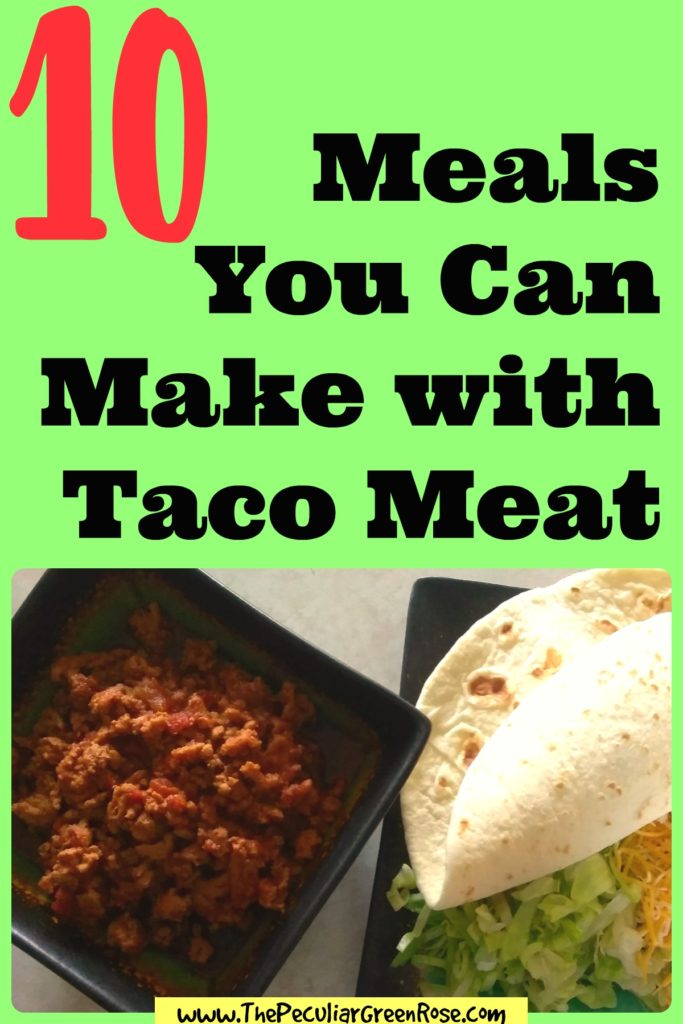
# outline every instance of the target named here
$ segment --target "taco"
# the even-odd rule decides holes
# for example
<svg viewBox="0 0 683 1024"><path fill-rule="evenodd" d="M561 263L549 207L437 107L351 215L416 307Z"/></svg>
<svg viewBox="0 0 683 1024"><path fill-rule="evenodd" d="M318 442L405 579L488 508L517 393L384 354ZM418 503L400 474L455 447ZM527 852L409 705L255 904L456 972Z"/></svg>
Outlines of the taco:
<svg viewBox="0 0 683 1024"><path fill-rule="evenodd" d="M670 580L659 570L601 570L574 575L550 588L526 592L505 603L470 629L444 658L425 685L418 705L432 720L431 738L402 795L402 814L412 870L394 886L393 905L412 902L437 939L434 914L451 915L450 932L462 925L474 958L465 956L467 970L446 965L452 977L439 991L476 995L496 983L511 994L532 994L537 1009L565 1008L569 998L583 996L588 1005L610 1005L613 980L645 996L666 992L670 935L670 894L647 895L652 905L647 923L643 918L644 887L631 870L641 855L655 857L658 876L670 878L671 743L670 720ZM624 860L618 844L644 827L653 835L654 852L647 834L634 842L646 848ZM526 924L511 946L507 932L523 905ZM587 863L596 874L586 889L575 885L576 871ZM416 950L414 928L398 956L407 961ZM609 963L612 979L594 976L597 962ZM627 935L628 949L620 960L620 936ZM482 913L492 932L481 931ZM532 956L533 971L523 963Z"/></svg>
<svg viewBox="0 0 683 1024"><path fill-rule="evenodd" d="M405 834L412 865L428 905L443 906L442 892L447 868L447 838L453 807L460 786L486 742L531 693L548 681L562 668L567 671L577 659L628 625L654 617L655 613L670 609L671 594L669 574L659 570L598 570L575 574L550 587L529 590L505 602L467 631L444 657L425 684L417 705L429 718L432 726L429 741L400 796Z"/></svg>

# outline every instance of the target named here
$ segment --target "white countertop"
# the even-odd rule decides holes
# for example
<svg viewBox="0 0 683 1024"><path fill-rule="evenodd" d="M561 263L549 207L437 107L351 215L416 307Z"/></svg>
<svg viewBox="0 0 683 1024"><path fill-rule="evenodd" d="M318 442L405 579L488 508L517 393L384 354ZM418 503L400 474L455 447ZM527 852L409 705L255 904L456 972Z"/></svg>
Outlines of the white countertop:
<svg viewBox="0 0 683 1024"><path fill-rule="evenodd" d="M548 584L573 571L564 569L468 570L244 570L210 569L211 574L242 597L312 643L394 691L398 691L406 615L412 582L423 576L445 576L528 587ZM266 994L277 996L315 995L338 996L354 994L375 865L379 834L374 835L279 972ZM63 1012L101 1011L100 1007L23 952L13 948L12 988L14 1008L23 1011ZM26 570L16 573L13 582L13 611L18 607L42 573L38 570Z"/></svg>

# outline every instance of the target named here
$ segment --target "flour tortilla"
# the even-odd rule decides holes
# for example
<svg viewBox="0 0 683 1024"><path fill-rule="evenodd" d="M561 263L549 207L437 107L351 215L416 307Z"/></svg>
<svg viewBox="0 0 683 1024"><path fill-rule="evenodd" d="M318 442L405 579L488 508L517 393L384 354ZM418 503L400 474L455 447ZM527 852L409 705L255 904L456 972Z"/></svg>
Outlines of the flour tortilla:
<svg viewBox="0 0 683 1024"><path fill-rule="evenodd" d="M530 694L489 740L465 777L453 806L446 847L447 871L436 907L440 909L478 899L565 868L605 848L671 810L671 615L667 613L623 628Z"/></svg>
<svg viewBox="0 0 683 1024"><path fill-rule="evenodd" d="M418 885L427 903L435 908L453 904L450 879L456 875L455 848L447 848L450 823L461 784L487 742L530 694L550 681L561 668L564 676L581 657L631 624L644 621L670 608L670 577L661 570L602 570L575 574L550 587L526 592L504 603L469 629L445 656L425 684L417 706L431 719L432 729L429 742L402 793L401 802L407 844ZM500 791L500 806L516 795L503 786ZM517 884L520 879L506 880L490 893ZM543 773L541 764L536 769L537 779ZM550 728L556 718L550 709ZM531 877L545 873L541 867Z"/></svg>

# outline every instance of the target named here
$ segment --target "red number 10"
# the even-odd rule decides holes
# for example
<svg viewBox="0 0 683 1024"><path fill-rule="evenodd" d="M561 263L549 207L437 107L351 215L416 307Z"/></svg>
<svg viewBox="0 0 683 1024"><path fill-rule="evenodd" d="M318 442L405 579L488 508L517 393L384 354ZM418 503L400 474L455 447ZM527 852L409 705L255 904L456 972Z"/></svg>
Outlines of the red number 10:
<svg viewBox="0 0 683 1024"><path fill-rule="evenodd" d="M115 178L122 207L132 227L143 236L165 242L182 242L190 233L197 217L203 185L207 142L207 103L202 67L193 41L181 23L155 8L137 17L125 41L117 70L113 101L113 145ZM92 139L90 19L85 9L73 6L58 9L41 16L10 110L21 117L33 100L44 62L46 66L47 124L47 216L18 218L15 229L25 239L98 239L106 236L106 223L92 216ZM184 131L183 182L178 212L170 223L164 217L158 185L156 142L156 94L161 59L168 49L174 53L178 61L183 87Z"/></svg>

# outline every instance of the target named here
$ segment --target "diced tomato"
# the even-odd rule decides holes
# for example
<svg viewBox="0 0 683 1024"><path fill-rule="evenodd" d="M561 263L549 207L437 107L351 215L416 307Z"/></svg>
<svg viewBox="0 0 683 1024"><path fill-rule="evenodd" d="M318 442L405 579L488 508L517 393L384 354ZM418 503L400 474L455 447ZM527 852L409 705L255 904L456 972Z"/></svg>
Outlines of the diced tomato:
<svg viewBox="0 0 683 1024"><path fill-rule="evenodd" d="M63 888L57 888L52 904L52 910L59 916L68 916L73 909L74 899L73 893Z"/></svg>
<svg viewBox="0 0 683 1024"><path fill-rule="evenodd" d="M179 794L180 792L177 786L176 786L166 778L162 777L157 777L159 778L152 779L149 785L149 790L163 797L175 796Z"/></svg>
<svg viewBox="0 0 683 1024"><path fill-rule="evenodd" d="M169 715L166 723L169 732L173 734L177 734L191 727L194 723L196 716L186 711L181 711Z"/></svg>
<svg viewBox="0 0 683 1024"><path fill-rule="evenodd" d="M187 801L185 795L181 793L168 796L166 800L166 805L169 810L176 813L184 811L187 806Z"/></svg>

